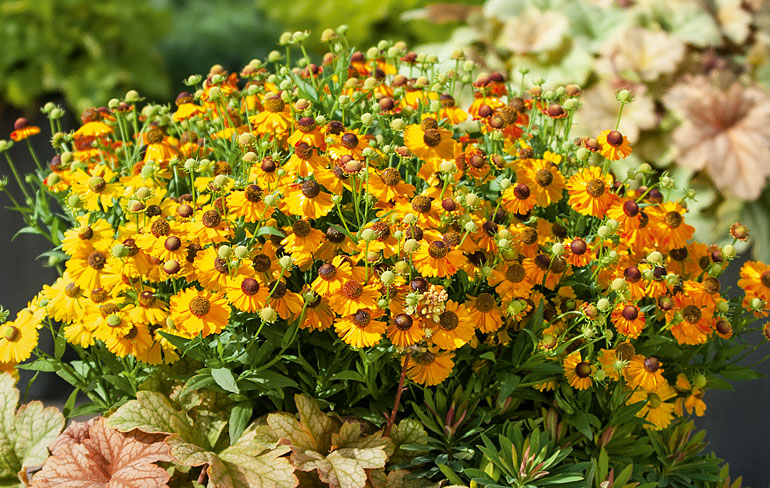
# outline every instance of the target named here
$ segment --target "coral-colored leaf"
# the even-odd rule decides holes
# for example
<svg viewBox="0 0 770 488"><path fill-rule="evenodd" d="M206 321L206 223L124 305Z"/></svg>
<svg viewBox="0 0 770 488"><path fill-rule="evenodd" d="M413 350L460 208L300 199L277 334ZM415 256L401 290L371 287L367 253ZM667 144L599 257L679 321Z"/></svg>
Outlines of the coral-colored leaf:
<svg viewBox="0 0 770 488"><path fill-rule="evenodd" d="M169 472L153 463L171 461L168 447L163 441L166 436L161 434L149 434L137 431L122 433L107 426L105 419L99 419L90 424L87 437L81 438L79 443L70 433L65 434L68 440L56 444L56 452L33 478L31 488L165 488L169 479Z"/></svg>

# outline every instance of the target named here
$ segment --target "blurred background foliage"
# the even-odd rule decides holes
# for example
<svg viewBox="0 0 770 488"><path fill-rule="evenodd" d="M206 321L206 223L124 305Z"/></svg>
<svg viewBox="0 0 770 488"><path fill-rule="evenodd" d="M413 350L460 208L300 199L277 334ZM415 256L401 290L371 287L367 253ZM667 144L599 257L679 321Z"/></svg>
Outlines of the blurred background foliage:
<svg viewBox="0 0 770 488"><path fill-rule="evenodd" d="M309 30L315 34L307 46L318 61L325 48L318 37L323 29L348 23L350 43L364 49L384 38L405 41L411 45L443 39L460 25L466 5L459 1L447 10L454 22L445 23L441 18L408 20L401 17L405 11L423 8L428 0L299 0L278 2L263 0L12 0L0 0L0 104L30 110L49 99L61 95L72 109L78 112L89 106L103 104L112 97L120 97L129 89L138 90L142 95L158 101L166 100L184 87L182 80L192 73L207 73L212 64L221 64L227 69L238 69L252 58L265 58L269 51L276 48L278 36L284 31Z"/></svg>

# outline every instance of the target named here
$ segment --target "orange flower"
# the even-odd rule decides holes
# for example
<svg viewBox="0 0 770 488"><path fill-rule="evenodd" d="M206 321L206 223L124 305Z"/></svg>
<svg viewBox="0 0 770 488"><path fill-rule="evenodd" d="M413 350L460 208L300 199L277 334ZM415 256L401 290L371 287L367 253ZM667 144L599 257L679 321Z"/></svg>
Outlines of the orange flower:
<svg viewBox="0 0 770 488"><path fill-rule="evenodd" d="M599 167L589 167L581 170L570 178L566 186L570 195L569 200L569 204L578 212L585 215L589 215L600 218L604 217L608 209L615 201L617 197L615 194L610 192L613 182L613 177L609 174L603 174Z"/></svg>
<svg viewBox="0 0 770 488"><path fill-rule="evenodd" d="M612 161L623 159L630 155L632 151L627 138L623 134L616 130L605 130L598 135L596 139L600 146L600 154L609 160Z"/></svg>
<svg viewBox="0 0 770 488"><path fill-rule="evenodd" d="M12 140L17 142L28 138L32 136L40 133L40 128L29 124L26 118L18 118L13 125L15 130L11 132L10 136Z"/></svg>
<svg viewBox="0 0 770 488"><path fill-rule="evenodd" d="M636 305L628 302L621 302L616 305L611 315L611 319L617 330L621 334L627 337L635 339L639 336L645 325L645 315Z"/></svg>

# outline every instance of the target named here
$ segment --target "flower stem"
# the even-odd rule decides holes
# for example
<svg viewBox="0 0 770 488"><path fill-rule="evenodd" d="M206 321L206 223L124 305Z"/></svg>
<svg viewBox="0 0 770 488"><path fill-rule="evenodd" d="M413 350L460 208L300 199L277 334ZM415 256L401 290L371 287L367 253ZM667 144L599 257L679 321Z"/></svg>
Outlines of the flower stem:
<svg viewBox="0 0 770 488"><path fill-rule="evenodd" d="M393 426L400 402L401 397L404 387L405 378L407 369L411 355L411 351L406 354L403 366L394 403L394 406L387 424L384 434L387 437L389 437Z"/></svg>

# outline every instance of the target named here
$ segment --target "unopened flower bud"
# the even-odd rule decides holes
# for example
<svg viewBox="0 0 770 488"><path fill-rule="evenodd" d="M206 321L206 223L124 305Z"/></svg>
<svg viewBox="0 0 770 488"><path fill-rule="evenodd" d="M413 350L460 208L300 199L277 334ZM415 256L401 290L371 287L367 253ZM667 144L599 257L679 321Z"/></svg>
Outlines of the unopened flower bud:
<svg viewBox="0 0 770 488"><path fill-rule="evenodd" d="M286 269L292 266L292 257L288 255L284 255L278 260L279 264L282 268Z"/></svg>
<svg viewBox="0 0 770 488"><path fill-rule="evenodd" d="M229 258L231 254L232 250L230 246L228 245L221 245L217 251L217 254L219 258L225 260Z"/></svg>
<svg viewBox="0 0 770 488"><path fill-rule="evenodd" d="M392 283L395 278L395 274L391 271L390 270L386 270L381 274L380 278L383 284L387 285L391 283Z"/></svg>
<svg viewBox="0 0 770 488"><path fill-rule="evenodd" d="M596 306L601 312L605 312L610 309L610 304L609 300L605 298L602 298L597 301Z"/></svg>
<svg viewBox="0 0 770 488"><path fill-rule="evenodd" d="M404 244L404 250L409 253L414 252L418 249L420 245L418 241L416 239L410 238Z"/></svg>
<svg viewBox="0 0 770 488"><path fill-rule="evenodd" d="M271 306L267 306L258 312L260 317L264 322L272 323L277 320L278 316L275 310Z"/></svg>

